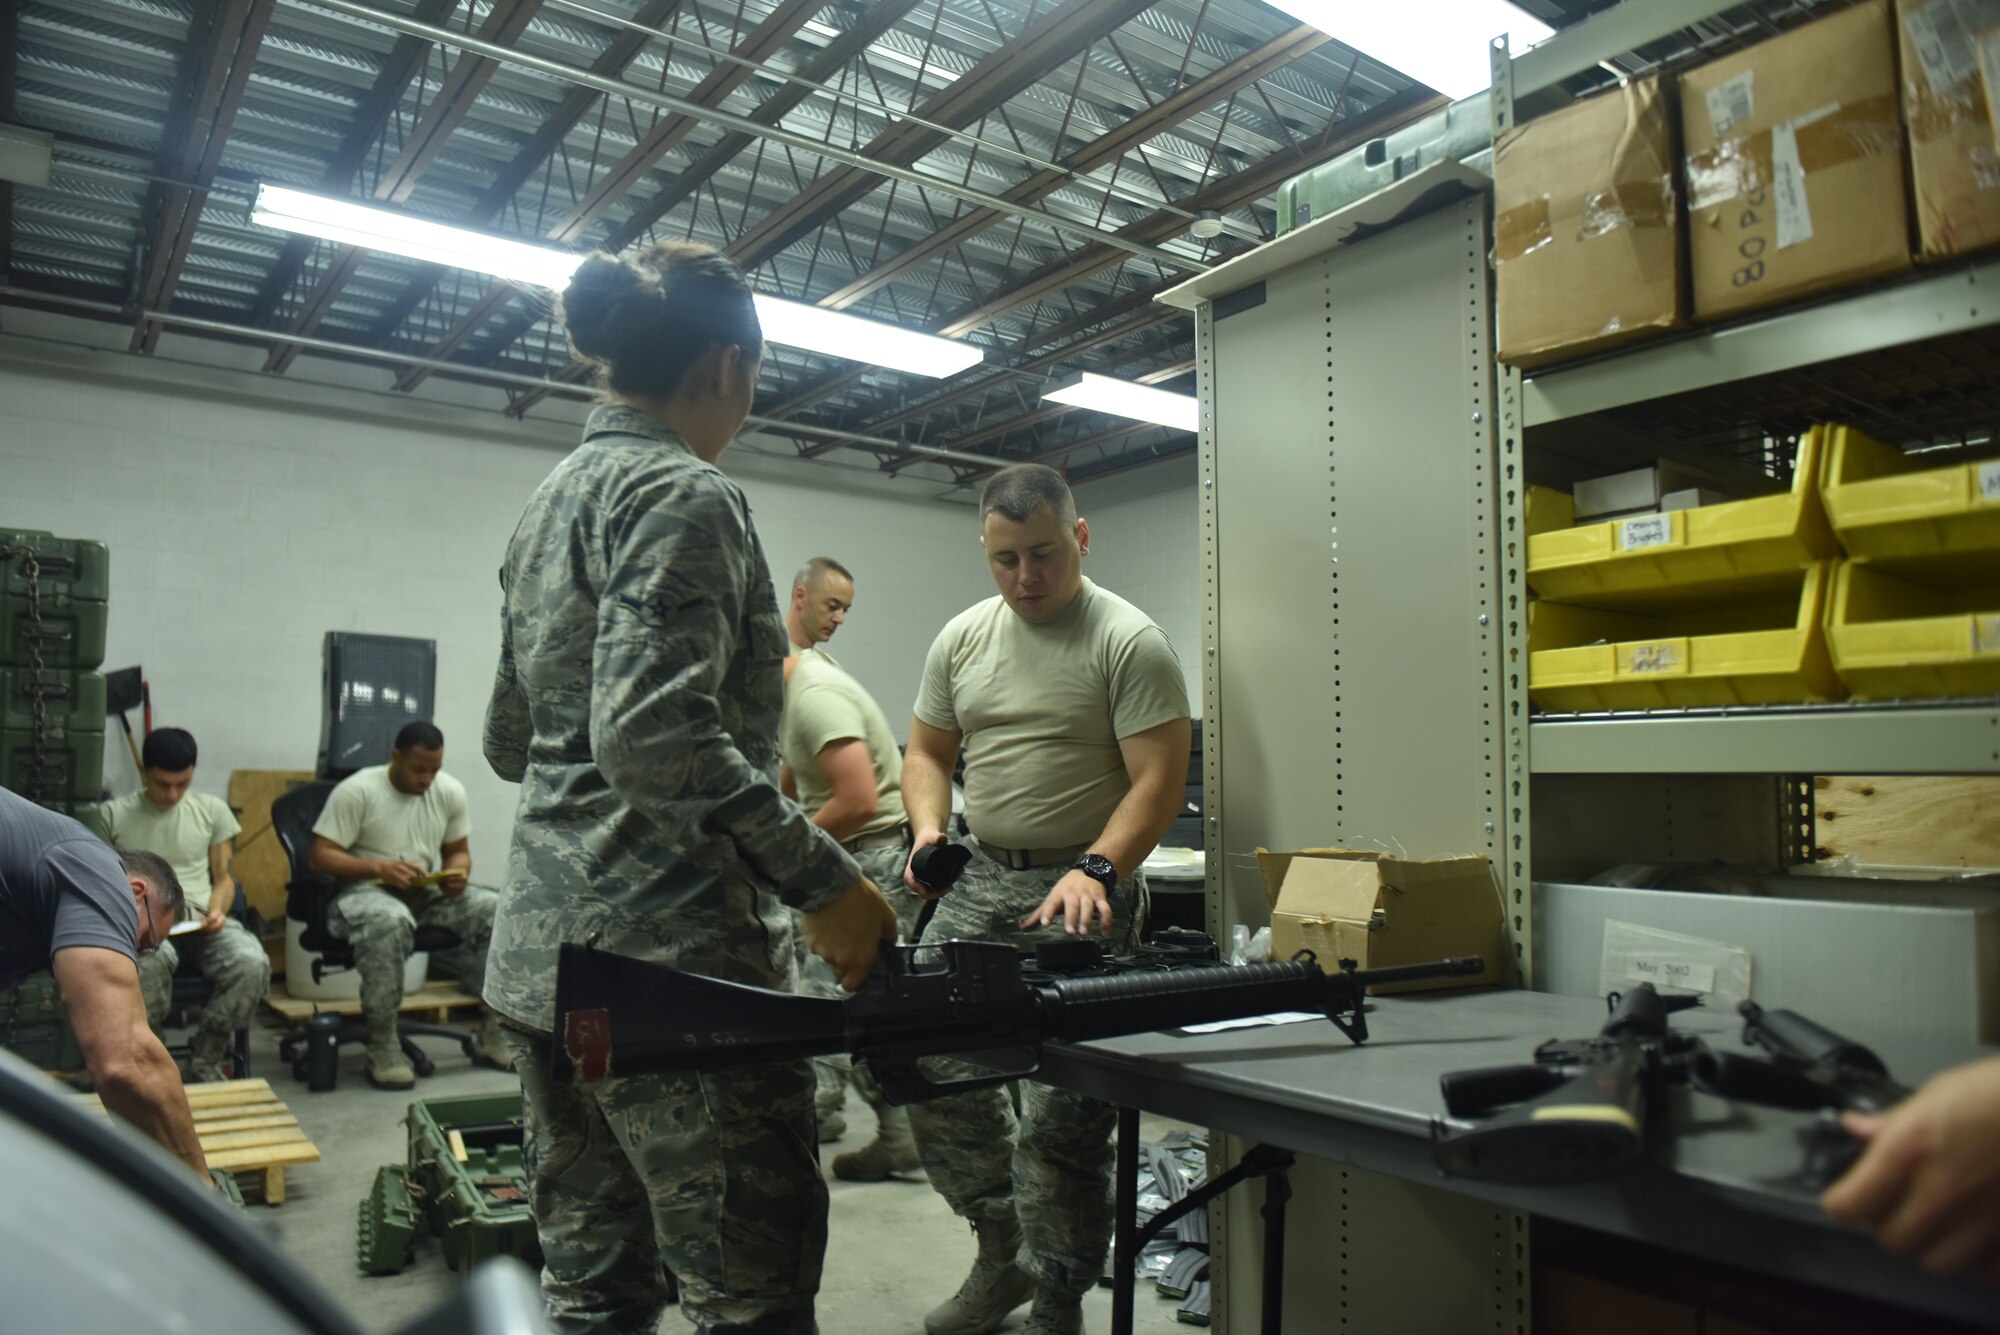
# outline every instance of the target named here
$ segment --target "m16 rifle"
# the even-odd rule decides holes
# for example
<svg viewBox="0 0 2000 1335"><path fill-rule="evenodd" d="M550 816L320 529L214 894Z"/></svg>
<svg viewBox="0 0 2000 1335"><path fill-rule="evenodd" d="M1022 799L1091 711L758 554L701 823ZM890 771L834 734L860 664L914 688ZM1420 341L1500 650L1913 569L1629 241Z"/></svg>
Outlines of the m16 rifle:
<svg viewBox="0 0 2000 1335"><path fill-rule="evenodd" d="M1551 1040L1536 1049L1534 1064L1462 1071L1443 1076L1440 1084L1448 1112L1455 1118L1479 1117L1509 1105L1517 1105L1472 1129L1434 1132L1434 1161L1447 1175L1510 1183L1555 1184L1610 1180L1629 1170L1644 1157L1646 1125L1661 1086L1687 1080L1689 1063L1700 1046L1697 1038L1670 1030L1668 1015L1699 1003L1699 997L1664 997L1648 982L1608 996L1609 1016L1597 1035L1585 1040Z"/></svg>
<svg viewBox="0 0 2000 1335"><path fill-rule="evenodd" d="M1131 970L1030 977L1015 946L957 940L929 945L884 947L867 984L844 1001L803 996L719 980L575 944L562 945L558 964L553 1071L558 1079L596 1080L612 1074L693 1072L843 1053L867 1064L892 1103L914 1102L1034 1075L1043 1043L1084 1041L1283 1011L1322 1012L1355 1044L1367 1039L1364 993L1372 985L1477 974L1485 967L1478 956L1360 971L1350 959L1329 975L1307 951L1290 961L1237 966L1198 961ZM954 1063L949 1073L922 1067L923 1058L965 1058L976 1070Z"/></svg>
<svg viewBox="0 0 2000 1335"><path fill-rule="evenodd" d="M1747 999L1737 1008L1744 1021L1743 1042L1764 1049L1767 1060L1701 1049L1691 1059L1690 1078L1697 1087L1720 1097L1780 1108L1820 1112L1823 1116L1801 1135L1805 1146L1804 1183L1817 1191L1846 1173L1865 1146L1840 1126L1837 1114L1842 1110L1883 1113L1909 1096L1910 1090L1890 1077L1883 1062L1873 1051L1790 1010L1765 1010Z"/></svg>
<svg viewBox="0 0 2000 1335"><path fill-rule="evenodd" d="M1816 1190L1843 1175L1863 1147L1839 1125L1838 1110L1883 1112L1909 1095L1872 1051L1789 1010L1765 1010L1750 1001L1741 1003L1744 1043L1764 1049L1765 1057L1722 1052L1668 1027L1669 1014L1699 1004L1699 997L1661 997L1649 983L1608 997L1611 1015L1594 1039L1550 1042L1536 1049L1536 1064L1456 1072L1440 1080L1447 1109L1454 1118L1473 1118L1508 1109L1473 1129L1435 1131L1435 1162L1447 1175L1541 1185L1610 1180L1644 1161L1649 1120L1667 1086L1687 1083L1715 1097L1785 1109L1822 1112L1821 1119L1805 1131L1804 1184Z"/></svg>

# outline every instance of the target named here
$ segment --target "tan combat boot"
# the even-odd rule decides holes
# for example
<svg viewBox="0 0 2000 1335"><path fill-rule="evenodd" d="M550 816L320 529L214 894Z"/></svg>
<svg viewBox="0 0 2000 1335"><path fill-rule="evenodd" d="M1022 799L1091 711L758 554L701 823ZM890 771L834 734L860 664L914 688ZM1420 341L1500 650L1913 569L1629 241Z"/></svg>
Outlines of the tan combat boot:
<svg viewBox="0 0 2000 1335"><path fill-rule="evenodd" d="M1003 1220L977 1220L972 1224L979 1243L979 1256L955 1296L926 1315L925 1326L928 1335L985 1335L998 1327L1010 1313L1036 1295L1037 1283L1017 1262L1022 1236L1018 1222L1011 1215Z"/></svg>
<svg viewBox="0 0 2000 1335"><path fill-rule="evenodd" d="M924 1173L924 1166L918 1154L905 1109L883 1103L875 1108L878 1119L878 1135L873 1141L861 1149L840 1154L832 1160L832 1172L840 1180L862 1182L883 1181L892 1176L908 1176Z"/></svg>
<svg viewBox="0 0 2000 1335"><path fill-rule="evenodd" d="M371 1083L381 1089L406 1090L413 1088L416 1082L415 1072L401 1050L395 1017L383 1019L369 1017L367 1021L369 1037L366 1049L367 1074Z"/></svg>
<svg viewBox="0 0 2000 1335"><path fill-rule="evenodd" d="M1035 1296L1035 1301L1029 1317L1022 1327L1021 1335L1083 1335L1084 1327L1080 1295L1054 1291L1047 1286L1042 1286Z"/></svg>
<svg viewBox="0 0 2000 1335"><path fill-rule="evenodd" d="M484 1012L484 1018L472 1038L473 1058L475 1064L488 1066L501 1070L512 1070L514 1061L514 1054L504 1038L497 1017L490 1012Z"/></svg>
<svg viewBox="0 0 2000 1335"><path fill-rule="evenodd" d="M224 1068L231 1056L230 1048L231 1036L227 1033L213 1033L205 1029L199 1029L190 1042L187 1079L188 1083L207 1083L224 1081L230 1078Z"/></svg>

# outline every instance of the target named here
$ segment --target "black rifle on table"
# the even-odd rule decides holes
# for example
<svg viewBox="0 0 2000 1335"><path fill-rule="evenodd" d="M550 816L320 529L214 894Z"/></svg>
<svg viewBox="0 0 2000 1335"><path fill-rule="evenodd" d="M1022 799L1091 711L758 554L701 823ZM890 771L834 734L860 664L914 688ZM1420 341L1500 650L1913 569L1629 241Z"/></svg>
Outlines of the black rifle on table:
<svg viewBox="0 0 2000 1335"><path fill-rule="evenodd" d="M1474 1118L1508 1107L1489 1121L1468 1130L1434 1130L1434 1162L1448 1175L1502 1182L1548 1184L1609 1180L1627 1171L1644 1157L1646 1123L1662 1084L1685 1081L1699 1040L1669 1028L1669 1014L1700 1003L1698 997L1662 997L1649 982L1608 996L1609 1016L1597 1035L1584 1040L1552 1040L1536 1048L1534 1064L1471 1070L1447 1074L1440 1081L1447 1110L1454 1118Z"/></svg>
<svg viewBox="0 0 2000 1335"><path fill-rule="evenodd" d="M1909 1096L1910 1090L1892 1079L1876 1053L1790 1010L1766 1010L1747 1000L1737 1009L1744 1020L1743 1041L1766 1051L1766 1059L1722 1053L1703 1047L1691 1058L1690 1077L1694 1084L1710 1094L1739 1101L1823 1114L1802 1136L1805 1143L1804 1184L1818 1190L1843 1175L1865 1147L1841 1127L1836 1113L1843 1110L1871 1113L1885 1112Z"/></svg>
<svg viewBox="0 0 2000 1335"><path fill-rule="evenodd" d="M1536 1065L1457 1072L1440 1080L1447 1110L1454 1118L1472 1118L1506 1108L1490 1121L1466 1130L1436 1130L1435 1160L1447 1175L1534 1185L1611 1180L1644 1161L1648 1123L1668 1085L1689 1084L1721 1098L1795 1110L1882 1111L1908 1095L1871 1051L1789 1010L1766 1011L1747 1000L1738 1009L1745 1019L1744 1042L1764 1049L1766 1058L1718 1052L1693 1036L1671 1031L1668 1016L1699 1003L1696 997L1661 997L1649 983L1606 998L1612 1013L1596 1038L1578 1041L1551 1041L1536 1050ZM1829 1112L1805 1134L1805 1184L1817 1188L1840 1176L1862 1148Z"/></svg>
<svg viewBox="0 0 2000 1335"><path fill-rule="evenodd" d="M868 982L847 1000L803 996L719 980L575 944L562 945L558 962L553 1075L595 1080L609 1074L693 1072L843 1053L867 1064L891 1103L909 1103L1034 1075L1042 1043L1106 1038L1284 1011L1322 1012L1355 1043L1366 1041L1365 991L1370 986L1481 973L1484 960L1471 956L1367 971L1345 960L1339 972L1325 973L1308 951L1288 962L1230 966L1201 960L1126 971L1098 970L1037 978L1024 973L1022 953L1009 944L957 940L931 945L884 947ZM981 1069L934 1074L919 1067L922 1059L947 1055L965 1059ZM1073 953L1078 942L1053 943Z"/></svg>

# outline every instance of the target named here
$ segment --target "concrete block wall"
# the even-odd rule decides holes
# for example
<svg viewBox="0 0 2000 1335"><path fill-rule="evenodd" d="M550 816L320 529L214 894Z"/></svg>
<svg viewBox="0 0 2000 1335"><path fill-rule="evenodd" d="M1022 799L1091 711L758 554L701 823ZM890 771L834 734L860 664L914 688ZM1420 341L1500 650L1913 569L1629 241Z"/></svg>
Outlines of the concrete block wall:
<svg viewBox="0 0 2000 1335"><path fill-rule="evenodd" d="M219 372L174 372L117 356L25 355L16 346L0 359L0 526L38 528L110 543L112 588L107 668L141 663L153 688L156 724L188 727L203 748L198 786L222 794L232 769L311 769L319 735L322 636L331 629L433 638L438 644L439 724L447 736L447 765L471 794L477 879L496 882L503 867L516 790L489 772L477 746L498 643L498 564L524 501L577 437L573 423L508 423L493 414ZM941 487L909 482L894 490L850 488L839 471L761 464L747 451L723 460L742 480L779 584L807 555L835 555L858 575L857 609L832 648L876 694L899 734L906 730L926 648L947 618L993 590L978 548L975 511L933 499ZM137 786L122 738L107 738L106 777L116 792Z"/></svg>
<svg viewBox="0 0 2000 1335"><path fill-rule="evenodd" d="M1078 507L1091 532L1091 550L1083 565L1086 575L1144 610L1167 635L1181 661L1194 717L1201 717L1202 653L1201 557L1198 500L1187 472L1169 463L1158 467L1154 483L1167 482L1166 487L1144 489L1137 496L1112 490L1117 480L1077 488Z"/></svg>

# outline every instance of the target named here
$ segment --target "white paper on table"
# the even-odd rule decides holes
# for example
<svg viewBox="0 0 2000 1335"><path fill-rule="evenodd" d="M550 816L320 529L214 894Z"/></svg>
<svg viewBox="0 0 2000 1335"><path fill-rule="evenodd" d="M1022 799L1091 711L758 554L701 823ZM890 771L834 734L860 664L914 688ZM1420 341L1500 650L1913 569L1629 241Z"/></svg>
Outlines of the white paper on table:
<svg viewBox="0 0 2000 1335"><path fill-rule="evenodd" d="M1281 1025L1325 1018L1319 1012L1283 1012L1265 1015L1181 1026L1181 1032L1192 1034L1203 1034L1241 1028Z"/></svg>

